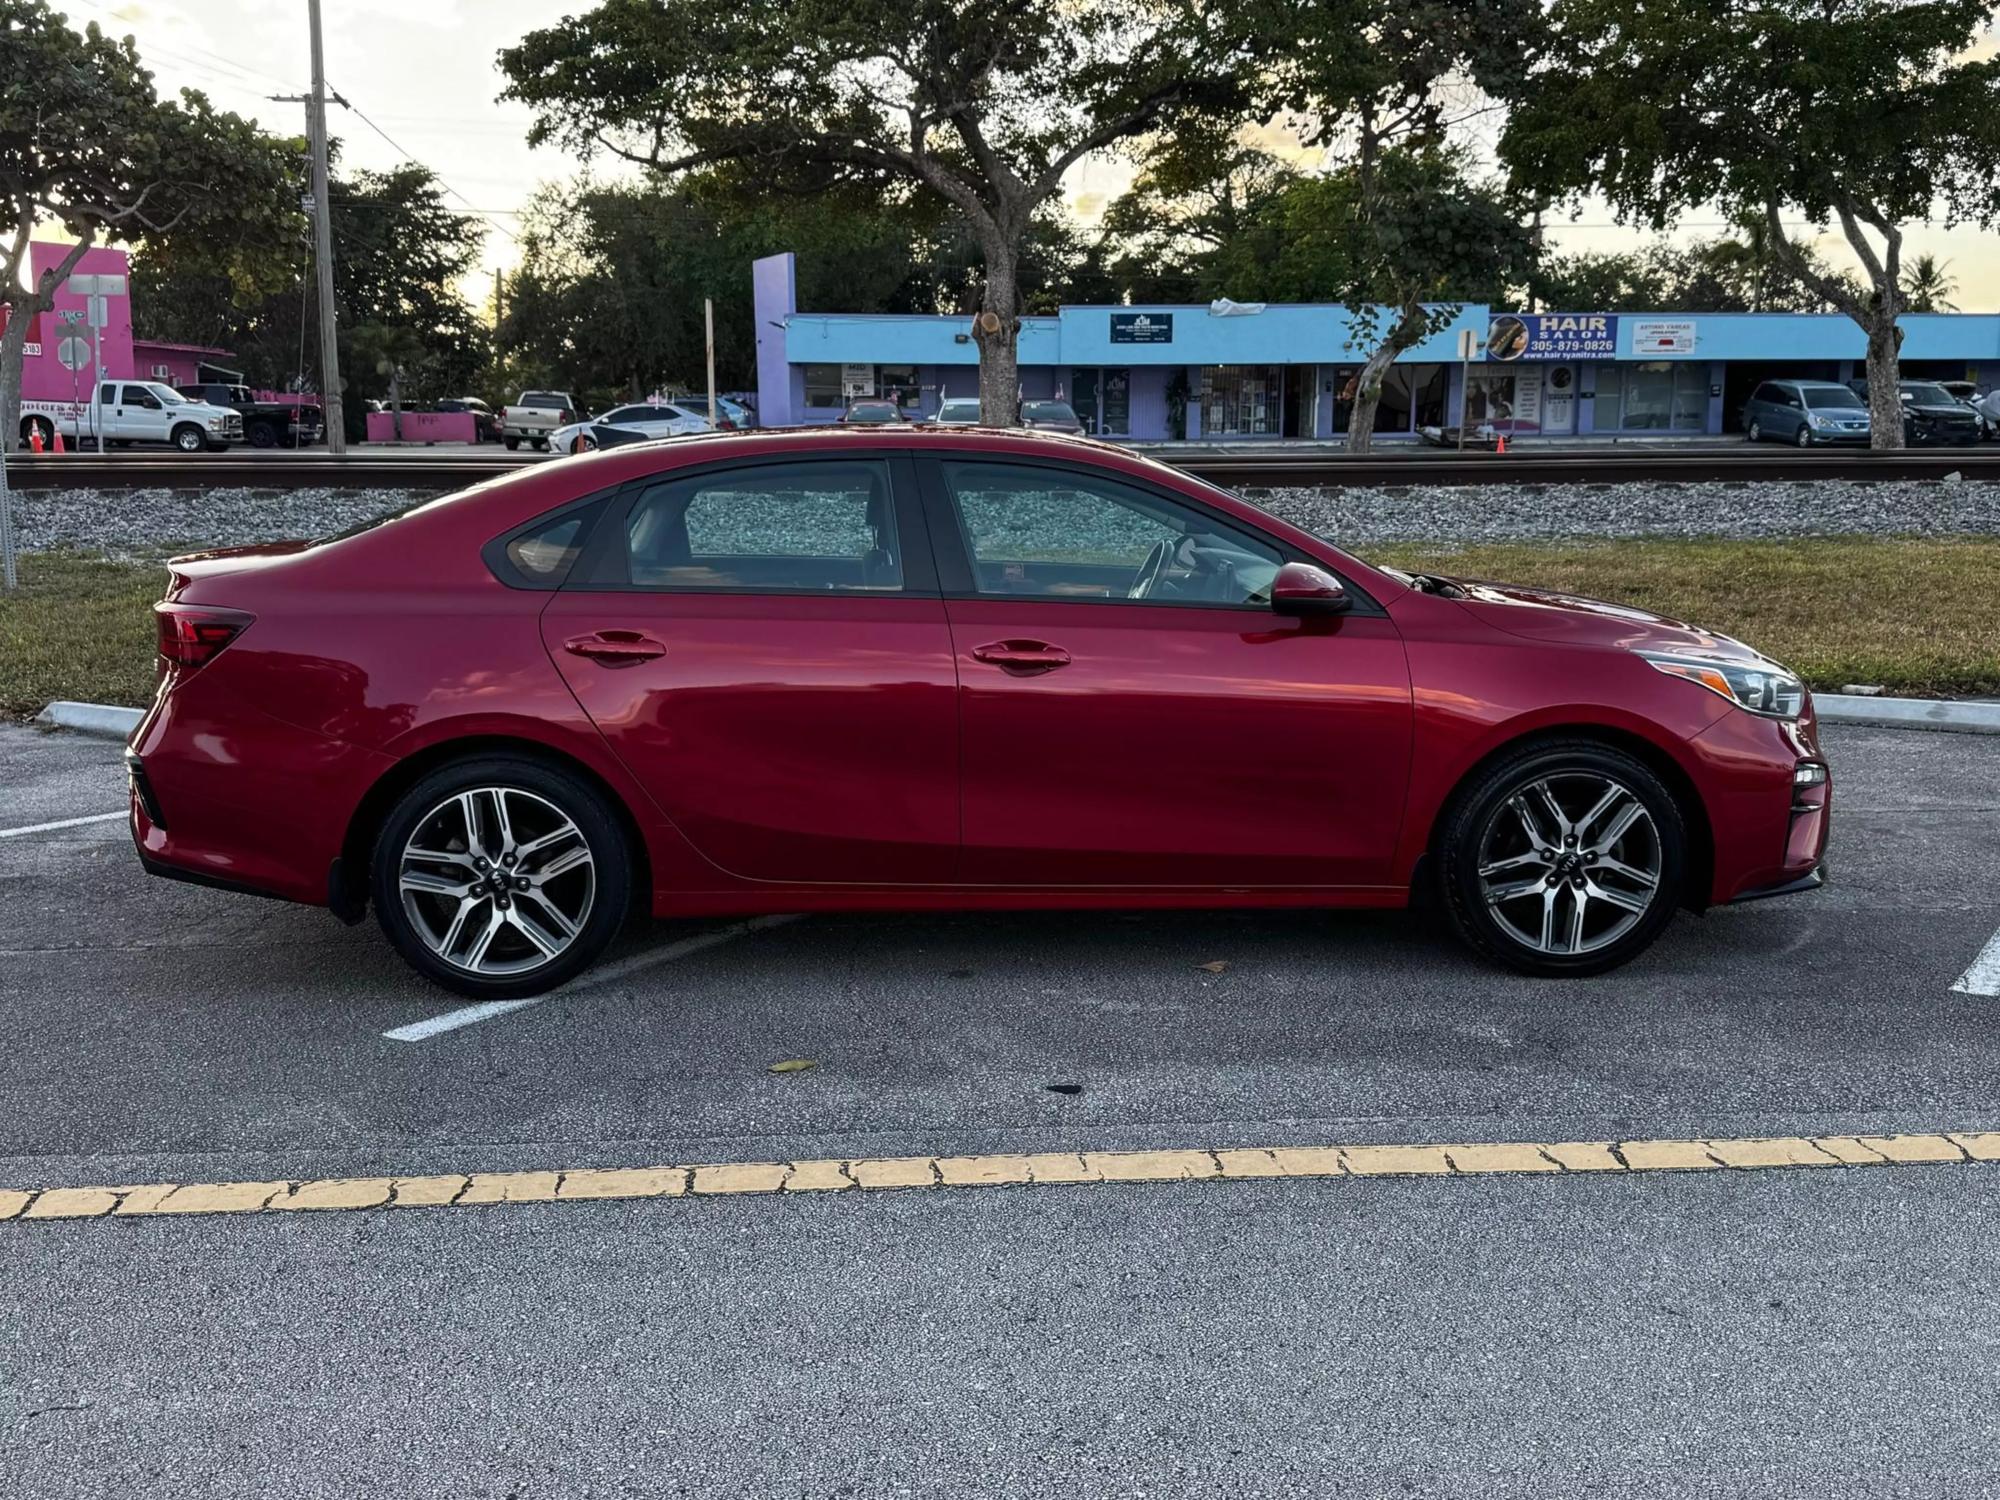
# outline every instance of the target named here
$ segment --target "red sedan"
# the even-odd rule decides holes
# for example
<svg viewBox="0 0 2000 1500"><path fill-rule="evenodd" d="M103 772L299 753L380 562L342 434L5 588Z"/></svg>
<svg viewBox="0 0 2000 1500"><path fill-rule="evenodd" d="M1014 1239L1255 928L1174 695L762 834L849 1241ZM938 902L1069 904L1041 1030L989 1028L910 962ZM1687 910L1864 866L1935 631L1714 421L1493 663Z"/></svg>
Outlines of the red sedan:
<svg viewBox="0 0 2000 1500"><path fill-rule="evenodd" d="M1074 439L901 427L886 430L759 432L642 444L507 476L332 541L224 550L176 560L159 616L160 692L129 748L134 841L153 873L326 906L352 922L372 903L390 940L422 974L476 997L531 995L586 968L635 907L663 916L874 909L1253 906L1398 907L1431 893L1486 958L1544 975L1600 972L1641 952L1676 911L1817 885L1831 797L1809 697L1796 676L1733 640L1634 609L1372 567L1204 482L1129 453Z"/></svg>

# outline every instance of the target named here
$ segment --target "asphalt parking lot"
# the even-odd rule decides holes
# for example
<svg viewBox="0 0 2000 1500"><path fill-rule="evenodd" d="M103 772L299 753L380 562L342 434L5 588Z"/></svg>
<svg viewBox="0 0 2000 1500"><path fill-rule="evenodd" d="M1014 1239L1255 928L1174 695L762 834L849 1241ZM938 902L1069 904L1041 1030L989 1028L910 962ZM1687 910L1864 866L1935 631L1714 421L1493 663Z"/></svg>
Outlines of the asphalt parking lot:
<svg viewBox="0 0 2000 1500"><path fill-rule="evenodd" d="M1982 1394L2000 1377L2000 1164L1841 1170L1193 1182L567 1203L406 1211L1 1223L0 1466L20 1494L720 1495L1675 1494L1977 1494L2000 1480ZM1539 983L1483 969L1421 914L1036 915L813 918L752 928L671 923L627 939L603 978L483 1020L409 974L370 926L145 877L117 820L70 823L123 807L115 744L0 729L0 1188L559 1170L673 1163L1343 1144L1856 1135L2000 1130L2000 998L1954 989L2000 926L2000 738L1834 727L1834 881L1819 894L1682 918L1638 964L1595 981Z"/></svg>

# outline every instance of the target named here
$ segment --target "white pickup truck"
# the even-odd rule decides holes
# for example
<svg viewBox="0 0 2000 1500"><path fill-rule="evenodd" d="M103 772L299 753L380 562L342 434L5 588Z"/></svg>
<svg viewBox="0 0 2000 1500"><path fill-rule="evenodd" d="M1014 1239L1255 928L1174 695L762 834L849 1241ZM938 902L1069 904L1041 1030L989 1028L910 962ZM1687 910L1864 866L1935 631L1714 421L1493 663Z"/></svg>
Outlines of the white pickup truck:
<svg viewBox="0 0 2000 1500"><path fill-rule="evenodd" d="M569 393L531 390L522 392L516 404L505 406L503 414L503 438L507 449L516 450L524 440L538 450L548 449L551 435L556 429L569 425L577 419L577 404Z"/></svg>
<svg viewBox="0 0 2000 1500"><path fill-rule="evenodd" d="M110 444L150 443L169 444L182 451L192 453L222 449L244 440L244 421L239 411L188 398L159 381L103 381L94 405L87 395L80 401L23 400L20 440L27 444L31 431L39 431L46 446L59 428L70 445L100 435Z"/></svg>

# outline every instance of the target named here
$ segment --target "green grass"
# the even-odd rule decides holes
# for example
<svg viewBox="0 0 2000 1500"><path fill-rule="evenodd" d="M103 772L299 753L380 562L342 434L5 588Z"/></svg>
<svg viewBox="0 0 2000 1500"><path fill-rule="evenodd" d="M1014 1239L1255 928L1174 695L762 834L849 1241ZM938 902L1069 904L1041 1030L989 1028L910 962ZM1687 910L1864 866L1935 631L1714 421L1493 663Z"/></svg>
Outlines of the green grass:
<svg viewBox="0 0 2000 1500"><path fill-rule="evenodd" d="M117 562L75 552L31 553L20 558L20 587L12 595L0 590L0 718L27 718L54 698L136 706L150 702L154 688L155 631L150 608L165 592L168 577L161 565Z"/></svg>
<svg viewBox="0 0 2000 1500"><path fill-rule="evenodd" d="M1816 689L1875 682L1893 693L1932 696L2000 693L2000 538L1833 538L1783 541L1664 540L1464 546L1406 544L1369 550L1370 559L1417 570L1497 579L1591 595L1661 611L1741 638L1801 672ZM149 609L166 587L163 568L75 553L42 553L22 558L22 589L0 596L0 718L27 718L58 697L143 707L152 697L154 633Z"/></svg>
<svg viewBox="0 0 2000 1500"><path fill-rule="evenodd" d="M1450 546L1405 544L1368 550L1369 559L1407 569L1553 588L1647 608L1737 637L1800 672L1815 689L1836 691L1846 683L1879 684L1893 694L1935 697L2000 693L2000 540L1989 538L1837 538L1768 541L1662 540Z"/></svg>

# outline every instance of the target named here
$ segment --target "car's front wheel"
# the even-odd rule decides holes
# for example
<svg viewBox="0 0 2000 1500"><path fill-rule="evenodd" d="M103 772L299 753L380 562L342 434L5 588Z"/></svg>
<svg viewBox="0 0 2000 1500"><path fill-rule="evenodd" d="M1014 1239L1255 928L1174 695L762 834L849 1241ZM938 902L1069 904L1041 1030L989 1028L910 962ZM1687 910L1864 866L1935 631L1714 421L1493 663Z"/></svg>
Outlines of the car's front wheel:
<svg viewBox="0 0 2000 1500"><path fill-rule="evenodd" d="M1762 430L1760 422L1754 419L1748 424L1746 436L1749 443L1756 443L1762 440Z"/></svg>
<svg viewBox="0 0 2000 1500"><path fill-rule="evenodd" d="M1795 441L1798 448L1805 449L1810 448L1813 443L1813 437L1811 429L1807 426L1801 425L1795 436Z"/></svg>
<svg viewBox="0 0 2000 1500"><path fill-rule="evenodd" d="M378 834L370 873L379 923L398 951L422 974L450 990L483 999L513 998L541 993L575 976L596 959L624 922L632 889L631 850L620 823L599 792L570 772L527 758L488 756L455 763L424 776L397 801Z"/></svg>
<svg viewBox="0 0 2000 1500"><path fill-rule="evenodd" d="M1586 740L1532 745L1488 768L1455 799L1443 822L1436 851L1446 908L1459 935L1481 956L1523 972L1542 975L1588 975L1614 968L1642 952L1670 922L1682 889L1687 843L1685 824L1674 796L1646 764L1613 747Z"/></svg>
<svg viewBox="0 0 2000 1500"><path fill-rule="evenodd" d="M205 432L199 427L191 424L183 424L173 429L171 440L180 451L187 453L196 453L204 451L209 446Z"/></svg>

